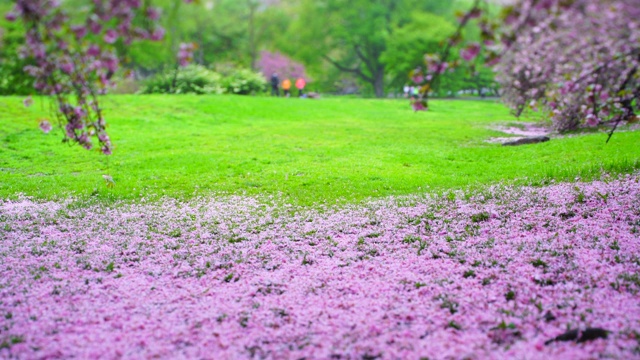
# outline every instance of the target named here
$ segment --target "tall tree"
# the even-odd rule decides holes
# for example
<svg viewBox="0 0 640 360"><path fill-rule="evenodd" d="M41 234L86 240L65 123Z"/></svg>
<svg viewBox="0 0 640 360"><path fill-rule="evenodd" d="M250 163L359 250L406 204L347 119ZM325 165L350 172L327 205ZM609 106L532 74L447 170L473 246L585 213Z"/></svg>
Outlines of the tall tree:
<svg viewBox="0 0 640 360"><path fill-rule="evenodd" d="M387 49L381 57L381 61L385 64L390 75L391 84L395 86L401 86L407 82L409 73L423 62L425 52L429 53L439 51L442 41L446 40L449 35L455 31L454 25L441 16L426 12L415 12L408 23L395 25L388 39Z"/></svg>
<svg viewBox="0 0 640 360"><path fill-rule="evenodd" d="M299 44L297 51L299 57L311 61L321 59L329 63L342 72L353 75L370 86L377 97L384 96L387 71L387 66L382 58L388 48L389 40L398 27L412 21L412 13L419 11L443 11L442 1L389 0L301 0L299 15L297 22L292 29L295 34L291 37Z"/></svg>
<svg viewBox="0 0 640 360"><path fill-rule="evenodd" d="M240 67L254 68L261 50L265 48L270 48L276 33L281 32L288 26L287 17L283 15L279 0L216 0L200 1L184 6L180 0L154 0L154 4L160 7L163 15L159 21L167 31L164 43L142 42L121 50L131 56L129 65L144 73L155 72L175 63L175 54L181 41L195 42L198 46L194 56L194 62L207 66L214 64L229 64Z"/></svg>

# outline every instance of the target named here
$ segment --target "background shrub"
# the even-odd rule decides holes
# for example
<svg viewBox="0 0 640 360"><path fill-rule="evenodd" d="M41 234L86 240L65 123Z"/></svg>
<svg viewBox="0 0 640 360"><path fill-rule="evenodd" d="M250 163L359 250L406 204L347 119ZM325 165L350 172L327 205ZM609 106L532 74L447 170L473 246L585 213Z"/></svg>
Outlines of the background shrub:
<svg viewBox="0 0 640 360"><path fill-rule="evenodd" d="M248 69L237 69L225 76L222 81L225 92L232 94L247 95L260 93L265 91L267 86L267 82L263 75Z"/></svg>
<svg viewBox="0 0 640 360"><path fill-rule="evenodd" d="M176 69L169 69L148 78L144 81L144 85L139 92L143 94L220 94L225 93L243 95L257 94L265 91L268 83L262 74L246 69L227 69L223 75L200 65L191 65L179 69L176 76Z"/></svg>
<svg viewBox="0 0 640 360"><path fill-rule="evenodd" d="M178 69L177 75L175 69L166 70L151 77L145 81L145 85L140 92L144 94L221 94L225 91L221 85L222 76L217 73L206 68L200 65L190 65L186 67Z"/></svg>

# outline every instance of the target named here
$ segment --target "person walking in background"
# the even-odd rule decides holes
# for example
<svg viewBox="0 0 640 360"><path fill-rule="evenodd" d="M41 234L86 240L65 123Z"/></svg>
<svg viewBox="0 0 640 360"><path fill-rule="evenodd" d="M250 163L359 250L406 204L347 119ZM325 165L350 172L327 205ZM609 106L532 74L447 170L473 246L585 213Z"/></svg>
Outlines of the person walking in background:
<svg viewBox="0 0 640 360"><path fill-rule="evenodd" d="M303 96L303 91L306 85L306 81L302 78L298 78L296 81L295 85L298 90L298 96L301 97Z"/></svg>
<svg viewBox="0 0 640 360"><path fill-rule="evenodd" d="M283 96L288 97L290 97L291 81L287 78L282 82Z"/></svg>
<svg viewBox="0 0 640 360"><path fill-rule="evenodd" d="M271 95L274 96L280 96L279 87L279 79L277 73L273 73L273 74L270 81L271 83Z"/></svg>

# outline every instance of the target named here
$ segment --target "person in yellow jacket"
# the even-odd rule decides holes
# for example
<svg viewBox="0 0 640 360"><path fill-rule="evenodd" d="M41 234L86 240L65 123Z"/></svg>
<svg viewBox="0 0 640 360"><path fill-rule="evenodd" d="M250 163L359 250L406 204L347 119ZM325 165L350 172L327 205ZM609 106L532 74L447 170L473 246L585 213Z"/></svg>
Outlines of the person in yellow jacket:
<svg viewBox="0 0 640 360"><path fill-rule="evenodd" d="M282 88L284 92L284 96L286 97L290 97L290 95L291 81L287 78L286 77L282 83Z"/></svg>

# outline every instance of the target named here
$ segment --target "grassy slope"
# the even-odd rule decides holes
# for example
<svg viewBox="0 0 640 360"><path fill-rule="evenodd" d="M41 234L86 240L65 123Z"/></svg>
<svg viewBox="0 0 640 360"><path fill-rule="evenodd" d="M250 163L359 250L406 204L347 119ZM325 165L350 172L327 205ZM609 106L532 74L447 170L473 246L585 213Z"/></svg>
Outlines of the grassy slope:
<svg viewBox="0 0 640 360"><path fill-rule="evenodd" d="M269 194L284 193L291 202L305 204L339 199L358 200L373 196L419 192L427 188L448 188L515 180L534 183L550 178L571 179L578 175L586 176L602 167L614 172L625 171L638 166L640 132L617 133L609 145L604 145L605 135L601 133L556 140L544 144L511 148L483 143L486 138L500 135L486 128L492 123L514 121L502 105L486 102L434 101L429 113L412 113L404 101L347 99L304 100L222 96L216 97L181 96L114 96L103 100L116 150L107 163L98 153L60 144L61 134L57 131L45 136L37 127L37 119L47 114L39 99L31 109L23 109L20 98L0 98L0 198L12 197L20 193L46 198L57 196L94 194L103 199L133 198L166 194L179 197L210 190L234 193L244 192ZM101 174L111 174L118 185L113 189L106 189Z"/></svg>

